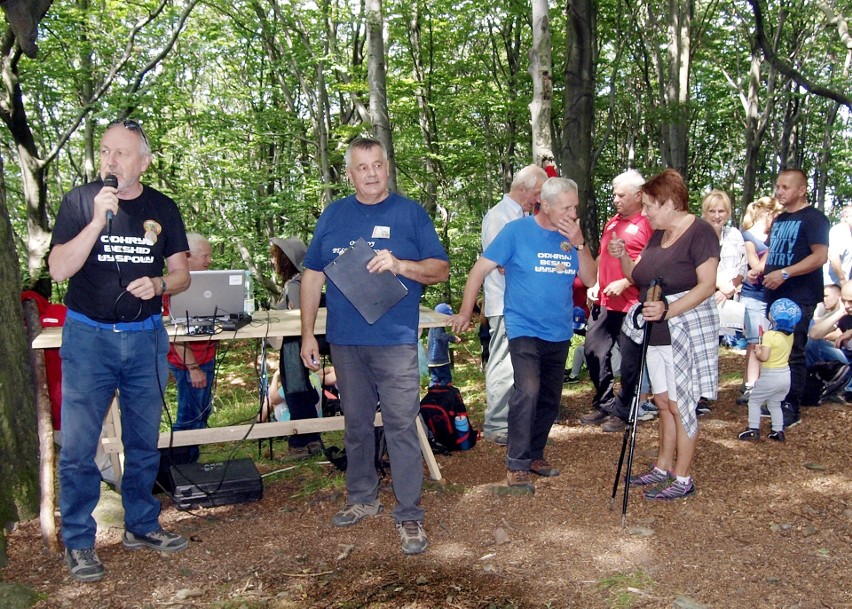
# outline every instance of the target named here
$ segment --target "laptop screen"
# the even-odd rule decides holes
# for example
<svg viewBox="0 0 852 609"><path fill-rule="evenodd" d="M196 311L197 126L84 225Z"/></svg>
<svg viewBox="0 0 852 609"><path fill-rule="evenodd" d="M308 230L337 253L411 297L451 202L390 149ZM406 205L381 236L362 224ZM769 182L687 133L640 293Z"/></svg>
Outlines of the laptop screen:
<svg viewBox="0 0 852 609"><path fill-rule="evenodd" d="M248 271L239 270L190 271L191 285L186 291L170 296L169 313L173 321L178 323L201 318L223 318L244 313L251 313L253 308Z"/></svg>

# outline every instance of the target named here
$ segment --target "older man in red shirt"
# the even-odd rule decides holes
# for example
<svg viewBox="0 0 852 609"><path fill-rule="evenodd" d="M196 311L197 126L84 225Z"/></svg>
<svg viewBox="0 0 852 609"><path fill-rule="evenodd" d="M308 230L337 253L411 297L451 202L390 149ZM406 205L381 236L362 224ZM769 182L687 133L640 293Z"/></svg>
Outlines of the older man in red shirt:
<svg viewBox="0 0 852 609"><path fill-rule="evenodd" d="M606 224L602 235L598 260L598 283L587 291L592 304L584 351L590 377L596 389L592 404L594 409L580 418L582 425L602 425L602 430L608 432L624 431L629 416L629 412L639 379L639 364L641 347L621 333L622 322L629 308L638 300L638 289L624 276L619 259L612 257L606 249L613 238L622 240L631 258L636 259L647 243L653 231L647 219L642 213L641 187L644 183L643 177L636 170L629 170L613 179L614 202L617 212ZM612 350L617 341L621 354L621 388L616 396L614 389L614 375L612 367Z"/></svg>

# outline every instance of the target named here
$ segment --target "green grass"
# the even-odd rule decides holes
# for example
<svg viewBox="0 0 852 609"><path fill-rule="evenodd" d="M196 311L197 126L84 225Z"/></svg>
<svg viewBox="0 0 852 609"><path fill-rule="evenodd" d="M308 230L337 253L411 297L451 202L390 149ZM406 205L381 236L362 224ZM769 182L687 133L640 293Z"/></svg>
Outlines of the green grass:
<svg viewBox="0 0 852 609"><path fill-rule="evenodd" d="M609 592L611 609L628 609L641 600L638 596L655 583L649 576L640 570L632 573L617 573L602 579L598 583L599 589Z"/></svg>

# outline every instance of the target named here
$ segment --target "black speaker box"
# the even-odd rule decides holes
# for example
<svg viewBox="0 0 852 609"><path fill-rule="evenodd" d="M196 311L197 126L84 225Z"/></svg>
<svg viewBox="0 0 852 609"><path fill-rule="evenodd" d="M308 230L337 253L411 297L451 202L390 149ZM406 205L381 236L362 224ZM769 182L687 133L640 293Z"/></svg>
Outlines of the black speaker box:
<svg viewBox="0 0 852 609"><path fill-rule="evenodd" d="M178 508L183 510L195 507L212 507L261 500L263 495L262 479L252 460L245 458L223 462L174 465L170 468L172 487L171 496Z"/></svg>

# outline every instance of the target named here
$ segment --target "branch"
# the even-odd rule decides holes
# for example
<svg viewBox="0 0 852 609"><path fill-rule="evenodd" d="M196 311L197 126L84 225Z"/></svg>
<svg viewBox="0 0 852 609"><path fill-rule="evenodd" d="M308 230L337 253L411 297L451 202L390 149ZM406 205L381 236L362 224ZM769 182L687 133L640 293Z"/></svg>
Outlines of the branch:
<svg viewBox="0 0 852 609"><path fill-rule="evenodd" d="M145 18L141 20L131 29L122 55L112 67L101 85L83 107L76 118L57 141L52 150L47 153L40 162L42 166L48 165L59 153L70 138L76 131L84 119L92 110L96 102L105 94L120 71L128 62L134 53L136 37L141 30L155 19L164 9L169 0L162 0L157 8Z"/></svg>
<svg viewBox="0 0 852 609"><path fill-rule="evenodd" d="M760 0L747 0L752 7L755 19L755 34L758 44L762 50L765 58L777 71L793 80L798 85L814 95L827 98L852 109L852 98L828 88L814 83L789 63L777 56L767 40L764 30L764 22Z"/></svg>

